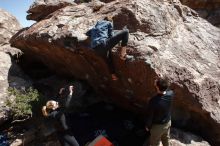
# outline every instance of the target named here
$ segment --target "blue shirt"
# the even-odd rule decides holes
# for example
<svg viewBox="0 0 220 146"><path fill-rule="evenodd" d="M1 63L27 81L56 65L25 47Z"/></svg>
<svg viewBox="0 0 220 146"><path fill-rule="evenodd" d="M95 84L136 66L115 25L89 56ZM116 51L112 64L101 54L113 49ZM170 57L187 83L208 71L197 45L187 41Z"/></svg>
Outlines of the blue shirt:
<svg viewBox="0 0 220 146"><path fill-rule="evenodd" d="M99 45L103 43L106 43L106 40L111 37L112 37L113 33L113 25L110 21L102 20L100 21L98 21L95 26L86 33L86 35L91 37L91 48L94 48Z"/></svg>

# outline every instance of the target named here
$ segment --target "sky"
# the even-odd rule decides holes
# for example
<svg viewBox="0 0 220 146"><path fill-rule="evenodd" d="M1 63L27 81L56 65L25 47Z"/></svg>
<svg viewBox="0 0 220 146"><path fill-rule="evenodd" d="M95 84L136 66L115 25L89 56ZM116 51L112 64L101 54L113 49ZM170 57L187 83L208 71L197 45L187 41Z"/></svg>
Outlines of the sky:
<svg viewBox="0 0 220 146"><path fill-rule="evenodd" d="M0 0L0 8L4 9L5 10L17 18L17 19L23 27L27 27L33 24L36 21L26 20L27 13L25 12L29 9L30 5L36 0Z"/></svg>

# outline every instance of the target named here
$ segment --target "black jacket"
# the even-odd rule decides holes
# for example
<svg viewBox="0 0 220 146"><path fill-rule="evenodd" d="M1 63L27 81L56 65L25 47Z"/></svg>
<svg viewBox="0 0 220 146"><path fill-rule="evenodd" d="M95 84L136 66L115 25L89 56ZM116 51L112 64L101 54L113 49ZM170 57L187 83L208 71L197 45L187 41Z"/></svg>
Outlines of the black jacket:
<svg viewBox="0 0 220 146"><path fill-rule="evenodd" d="M152 124L163 124L169 122L171 119L171 115L172 103L174 94L172 90L167 90L165 94L158 94L152 98L151 99L149 102L147 113L147 117L146 124L147 127L151 127Z"/></svg>
<svg viewBox="0 0 220 146"><path fill-rule="evenodd" d="M57 110L51 112L48 117L51 121L54 126L55 129L60 132L64 132L68 130L69 128L66 123L66 118L64 113L61 109L57 109Z"/></svg>

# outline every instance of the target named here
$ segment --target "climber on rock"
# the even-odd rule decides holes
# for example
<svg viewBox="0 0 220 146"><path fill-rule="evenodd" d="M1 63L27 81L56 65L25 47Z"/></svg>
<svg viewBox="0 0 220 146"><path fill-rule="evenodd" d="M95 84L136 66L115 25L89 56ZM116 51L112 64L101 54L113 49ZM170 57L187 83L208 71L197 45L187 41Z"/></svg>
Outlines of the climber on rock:
<svg viewBox="0 0 220 146"><path fill-rule="evenodd" d="M111 16L107 16L102 20L98 21L95 26L85 34L91 38L91 48L93 49L105 59L108 63L110 67L112 75L112 79L115 80L117 80L117 75L116 77L113 65L112 56L111 51L112 53L112 48L120 42L121 42L120 55L120 59L124 61L133 59L133 56L127 54L126 50L127 42L128 44L129 31L127 28L119 31L116 32L118 33L113 33L113 21Z"/></svg>

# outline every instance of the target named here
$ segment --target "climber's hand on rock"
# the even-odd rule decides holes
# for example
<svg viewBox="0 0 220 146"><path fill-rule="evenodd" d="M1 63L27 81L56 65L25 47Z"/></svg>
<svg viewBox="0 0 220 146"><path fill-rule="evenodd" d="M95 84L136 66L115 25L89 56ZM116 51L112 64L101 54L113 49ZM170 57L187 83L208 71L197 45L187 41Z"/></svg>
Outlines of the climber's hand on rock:
<svg viewBox="0 0 220 146"><path fill-rule="evenodd" d="M146 129L144 130L149 131L149 128L147 127L144 128Z"/></svg>
<svg viewBox="0 0 220 146"><path fill-rule="evenodd" d="M59 95L61 95L62 94L65 89L66 88L61 88L59 91ZM63 96L59 96L61 97Z"/></svg>
<svg viewBox="0 0 220 146"><path fill-rule="evenodd" d="M71 96L72 95L74 90L74 86L70 85L72 86L69 86L69 90Z"/></svg>

